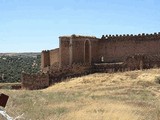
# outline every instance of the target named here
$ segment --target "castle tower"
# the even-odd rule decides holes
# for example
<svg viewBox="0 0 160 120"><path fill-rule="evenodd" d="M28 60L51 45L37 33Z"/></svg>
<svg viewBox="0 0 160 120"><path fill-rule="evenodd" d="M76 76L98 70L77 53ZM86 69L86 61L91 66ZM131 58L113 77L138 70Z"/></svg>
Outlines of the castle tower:
<svg viewBox="0 0 160 120"><path fill-rule="evenodd" d="M43 51L42 50L41 57L41 69L45 68L46 67L50 66L50 54L49 50L45 51L47 50Z"/></svg>
<svg viewBox="0 0 160 120"><path fill-rule="evenodd" d="M61 67L74 64L85 63L90 64L95 61L97 54L97 47L98 39L96 37L92 36L88 36L74 35L74 34L70 36L60 36L59 39L60 46L59 44L60 52L60 67Z"/></svg>

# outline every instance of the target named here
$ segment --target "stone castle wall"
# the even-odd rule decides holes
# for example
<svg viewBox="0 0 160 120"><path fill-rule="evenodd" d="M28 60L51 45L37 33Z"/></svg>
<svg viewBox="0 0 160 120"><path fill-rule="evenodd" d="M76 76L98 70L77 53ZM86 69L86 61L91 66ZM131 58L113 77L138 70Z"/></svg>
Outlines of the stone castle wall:
<svg viewBox="0 0 160 120"><path fill-rule="evenodd" d="M41 56L41 67L42 71L46 73L50 68L50 66L54 65L55 64L59 63L59 48L56 49L44 51L42 51Z"/></svg>
<svg viewBox="0 0 160 120"><path fill-rule="evenodd" d="M89 62L91 64L98 63L102 63L101 59L103 56L103 62L121 62L125 60L128 56L131 56L137 54L145 54L150 55L155 54L159 54L160 48L160 33L157 33L153 34L149 34L129 35L108 35L104 36L104 34L100 39L95 37L87 36L79 36L75 35L69 36L65 36L59 37L60 48L58 49L53 50L49 51L43 51L42 54L42 68L44 68L48 66L52 66L54 63L58 63L59 61L59 67L67 66L69 65ZM90 60L86 60L87 57ZM88 44L88 49L87 47Z"/></svg>
<svg viewBox="0 0 160 120"><path fill-rule="evenodd" d="M94 72L91 65L85 64L74 64L70 65L67 66L63 67L62 67L59 69L50 69L49 73L50 83L51 84L52 84L63 81L68 78L78 77L81 76L92 73Z"/></svg>
<svg viewBox="0 0 160 120"><path fill-rule="evenodd" d="M73 36L72 39L72 60L73 58L72 63L78 64L76 63L87 63L89 62L85 60L85 56L86 52L87 52L89 53L87 53L89 58L88 58L90 62L96 59L96 54L95 56L97 48L96 47L98 46L94 47L94 46L98 44L98 41L96 37L92 37L84 36L85 37L79 36ZM88 51L87 51L86 50L86 44L90 45L88 47Z"/></svg>
<svg viewBox="0 0 160 120"><path fill-rule="evenodd" d="M59 62L59 48L51 50L50 51L50 65L52 65Z"/></svg>
<svg viewBox="0 0 160 120"><path fill-rule="evenodd" d="M60 37L60 67L74 64L84 63L88 63L85 59L86 50L86 46L85 48L87 41L89 45L88 52L89 61L90 63L92 62L96 62L100 59L96 56L98 56L98 41L99 41L96 37L84 36L79 36L73 35L71 36L64 36Z"/></svg>
<svg viewBox="0 0 160 120"><path fill-rule="evenodd" d="M60 67L63 66L69 65L70 63L69 59L70 61L70 38L68 37L62 37L64 38L60 38L59 43L60 41L60 55L59 53L60 60L59 58L60 62L59 60L60 64Z"/></svg>
<svg viewBox="0 0 160 120"><path fill-rule="evenodd" d="M42 73L38 74L32 74L22 73L21 81L22 83L22 88L32 90L38 89L42 89L48 87L49 85L49 75L47 74L42 74L44 73L40 74Z"/></svg>
<svg viewBox="0 0 160 120"><path fill-rule="evenodd" d="M139 35L134 35L136 36L131 35L115 36L103 36L102 39L99 40L99 55L104 57L104 62L112 62L123 61L129 56L137 54L143 54L150 55L159 54L160 52L160 34L158 34L154 33L156 34L146 35L145 34Z"/></svg>
<svg viewBox="0 0 160 120"><path fill-rule="evenodd" d="M21 88L24 89L34 90L41 89L45 88L55 83L63 81L68 78L71 78L80 76L88 74L93 73L93 71L92 66L85 64L73 64L70 66L66 66L59 69L52 68L54 69L49 69L49 72L47 73L32 74L22 73L22 77L21 78L22 84Z"/></svg>
<svg viewBox="0 0 160 120"><path fill-rule="evenodd" d="M50 66L50 55L49 50L44 50L46 51L42 51L41 56L41 69L45 68L46 67Z"/></svg>

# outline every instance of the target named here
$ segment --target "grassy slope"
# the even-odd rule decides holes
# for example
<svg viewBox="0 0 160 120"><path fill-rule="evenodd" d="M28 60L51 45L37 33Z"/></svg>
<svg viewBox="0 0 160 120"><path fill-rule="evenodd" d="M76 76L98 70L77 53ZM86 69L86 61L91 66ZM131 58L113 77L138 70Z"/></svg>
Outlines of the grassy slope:
<svg viewBox="0 0 160 120"><path fill-rule="evenodd" d="M11 116L17 116L23 113L25 120L58 120L56 119L65 120L160 120L160 85L155 82L155 77L160 76L160 69L151 69L153 70L127 72L110 74L106 73L98 73L82 77L71 79L65 82L59 83L48 88L43 90L33 91L29 91L23 90L19 91L13 90L2 90L0 91L7 94L11 96L10 97L6 109Z"/></svg>

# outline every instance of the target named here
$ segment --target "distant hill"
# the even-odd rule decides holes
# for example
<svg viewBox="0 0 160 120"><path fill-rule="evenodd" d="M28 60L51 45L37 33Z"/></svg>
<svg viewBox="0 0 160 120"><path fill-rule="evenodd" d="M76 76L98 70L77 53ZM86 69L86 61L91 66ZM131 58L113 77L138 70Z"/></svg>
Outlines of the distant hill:
<svg viewBox="0 0 160 120"><path fill-rule="evenodd" d="M0 83L9 82L20 82L21 74L22 72L33 73L38 73L36 72L40 71L40 62L41 58L40 53L0 53Z"/></svg>
<svg viewBox="0 0 160 120"><path fill-rule="evenodd" d="M0 56L21 56L32 57L36 57L42 53L39 52L26 52L22 53L0 53Z"/></svg>

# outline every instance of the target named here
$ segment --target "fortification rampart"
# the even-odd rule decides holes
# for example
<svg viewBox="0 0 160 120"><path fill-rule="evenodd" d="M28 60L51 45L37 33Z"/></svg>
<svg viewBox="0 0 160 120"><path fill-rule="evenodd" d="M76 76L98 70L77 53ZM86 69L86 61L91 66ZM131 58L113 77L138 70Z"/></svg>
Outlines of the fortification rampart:
<svg viewBox="0 0 160 120"><path fill-rule="evenodd" d="M42 51L41 56L41 70L45 73L47 73L48 70L49 72L50 66L54 66L52 65L59 63L59 48L55 48L57 49L50 50L46 50Z"/></svg>
<svg viewBox="0 0 160 120"><path fill-rule="evenodd" d="M50 65L52 65L59 62L59 48L55 48L57 49L50 50L49 54L50 56Z"/></svg>
<svg viewBox="0 0 160 120"><path fill-rule="evenodd" d="M25 89L33 90L36 89L40 89L45 88L49 86L49 75L47 74L42 73L36 74L32 74L22 73L21 82L22 80L22 88Z"/></svg>
<svg viewBox="0 0 160 120"><path fill-rule="evenodd" d="M160 37L160 32L156 33L158 32L156 32L152 34L146 34L144 33L136 35L130 34L126 34L120 35L118 34L114 35L108 34L110 35L102 35L101 39L106 39L110 38L110 40L114 38L115 41L115 39L118 40L121 38L125 39L132 38L151 38L155 37L153 38Z"/></svg>
<svg viewBox="0 0 160 120"><path fill-rule="evenodd" d="M73 64L70 66L66 66L59 69L58 69L54 67L51 69L50 69L48 73L34 74L29 74L23 73L22 76L22 88L25 89L35 90L36 89L42 89L48 87L48 86L58 82L60 82L68 78L71 78L80 76L92 73L94 72L91 65L85 64Z"/></svg>
<svg viewBox="0 0 160 120"><path fill-rule="evenodd" d="M44 50L43 52L42 50L41 57L41 69L45 68L46 67L50 66L50 57L49 50Z"/></svg>
<svg viewBox="0 0 160 120"><path fill-rule="evenodd" d="M136 54L141 54L150 55L159 54L160 52L160 33L148 34L146 34L142 33L144 34L134 35L108 35L104 36L104 34L100 40L99 38L99 46L102 46L98 48L100 49L96 49L99 51L99 56L103 56L104 60L104 62L121 62L125 60L128 56L132 56Z"/></svg>
<svg viewBox="0 0 160 120"><path fill-rule="evenodd" d="M68 78L70 78L77 77L89 74L94 72L92 66L88 64L73 64L68 66L62 67L59 69L52 69L49 71L50 79L50 83L52 84L63 81L64 80Z"/></svg>

